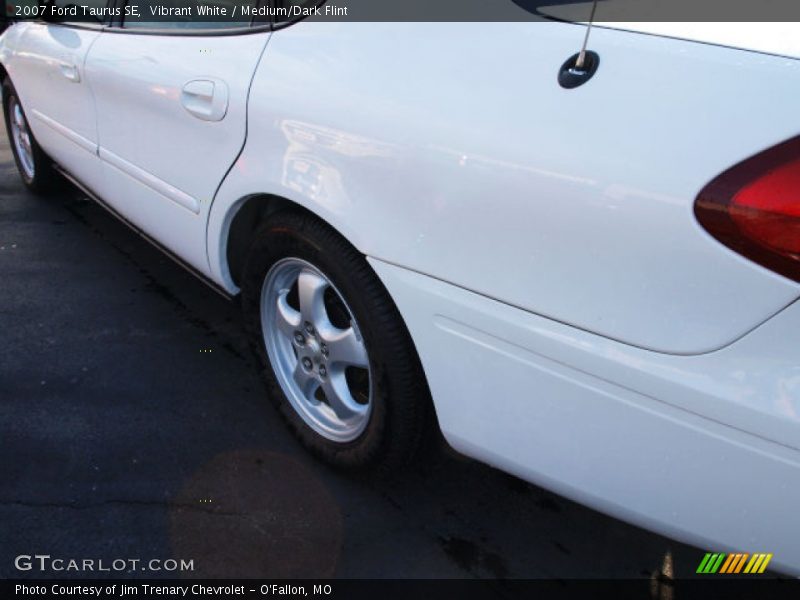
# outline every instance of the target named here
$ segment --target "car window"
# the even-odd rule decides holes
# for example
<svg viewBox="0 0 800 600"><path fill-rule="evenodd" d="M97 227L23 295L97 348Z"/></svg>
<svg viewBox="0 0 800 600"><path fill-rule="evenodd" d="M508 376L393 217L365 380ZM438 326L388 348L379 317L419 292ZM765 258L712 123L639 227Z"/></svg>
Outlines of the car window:
<svg viewBox="0 0 800 600"><path fill-rule="evenodd" d="M199 10L200 4L192 0L133 0L126 4L138 7L138 14L125 14L123 27L127 29L145 28L150 29L187 30L212 30L247 27L253 19L246 11L251 10L258 4L258 0L208 0L201 3L206 14L200 15Z"/></svg>

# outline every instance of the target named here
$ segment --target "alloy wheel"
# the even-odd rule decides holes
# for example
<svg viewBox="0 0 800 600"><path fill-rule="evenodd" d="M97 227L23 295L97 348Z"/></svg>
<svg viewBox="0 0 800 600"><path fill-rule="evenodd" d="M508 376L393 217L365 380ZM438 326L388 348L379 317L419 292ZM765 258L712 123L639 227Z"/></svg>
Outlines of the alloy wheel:
<svg viewBox="0 0 800 600"><path fill-rule="evenodd" d="M24 114L16 96L12 96L9 101L10 125L13 143L24 175L28 180L32 180L35 175L35 168L32 138Z"/></svg>
<svg viewBox="0 0 800 600"><path fill-rule="evenodd" d="M282 389L294 409L313 430L331 441L345 443L358 438L368 424L372 406L372 376L367 348L350 307L328 277L312 264L299 258L285 258L275 263L267 274L262 287L260 311L263 335L268 357Z"/></svg>

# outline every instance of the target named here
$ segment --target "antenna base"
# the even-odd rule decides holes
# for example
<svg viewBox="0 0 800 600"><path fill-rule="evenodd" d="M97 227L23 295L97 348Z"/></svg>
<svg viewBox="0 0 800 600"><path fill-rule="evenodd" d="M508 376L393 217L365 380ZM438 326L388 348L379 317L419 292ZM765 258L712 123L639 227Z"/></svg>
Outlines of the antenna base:
<svg viewBox="0 0 800 600"><path fill-rule="evenodd" d="M582 85L592 78L599 66L600 60L599 55L592 51L585 51L583 64L578 68L577 64L580 54L579 52L569 58L561 67L558 74L558 82L564 89L571 89Z"/></svg>

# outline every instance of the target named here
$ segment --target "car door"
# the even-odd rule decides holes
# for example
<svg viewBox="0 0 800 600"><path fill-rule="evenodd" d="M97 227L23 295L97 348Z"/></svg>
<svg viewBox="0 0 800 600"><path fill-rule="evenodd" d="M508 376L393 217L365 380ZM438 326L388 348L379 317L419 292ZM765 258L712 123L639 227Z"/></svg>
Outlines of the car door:
<svg viewBox="0 0 800 600"><path fill-rule="evenodd" d="M270 35L268 25L254 28L234 22L208 23L176 21L156 23L132 22L113 28L95 43L85 66L96 97L101 162L104 175L101 197L120 214L182 260L204 274L208 272L205 236L207 215L213 195L242 148L246 134L246 108L249 84ZM138 2L140 14L149 14L149 2Z"/></svg>
<svg viewBox="0 0 800 600"><path fill-rule="evenodd" d="M93 94L85 73L85 61L89 50L102 34L103 21L95 22L70 22L56 23L41 21L27 23L13 55L6 63L11 80L17 91L34 135L39 143L54 160L92 188L99 187L101 174L98 168L97 147L98 138L95 117L95 106ZM106 0L86 0L85 5L98 8L107 6ZM57 0L56 5L64 7L72 0Z"/></svg>

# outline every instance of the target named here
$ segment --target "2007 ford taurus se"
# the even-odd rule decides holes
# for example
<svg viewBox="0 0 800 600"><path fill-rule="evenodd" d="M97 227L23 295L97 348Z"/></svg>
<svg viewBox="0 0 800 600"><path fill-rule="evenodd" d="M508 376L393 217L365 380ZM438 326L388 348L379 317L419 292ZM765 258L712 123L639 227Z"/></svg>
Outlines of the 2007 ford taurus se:
<svg viewBox="0 0 800 600"><path fill-rule="evenodd" d="M174 22L155 30L114 20L97 24L33 21L14 24L0 40L5 120L21 176L32 192L50 191L62 174L218 289L241 298L247 328L262 363L269 397L301 442L324 461L345 468L392 468L412 458L426 429L437 422L449 443L461 452L620 518L707 548L774 553L774 567L800 572L797 507L800 502L800 271L800 31L775 26L695 26L685 35L663 24L594 27L587 52L570 67L587 26L573 23L321 23L302 20L231 27Z"/></svg>

